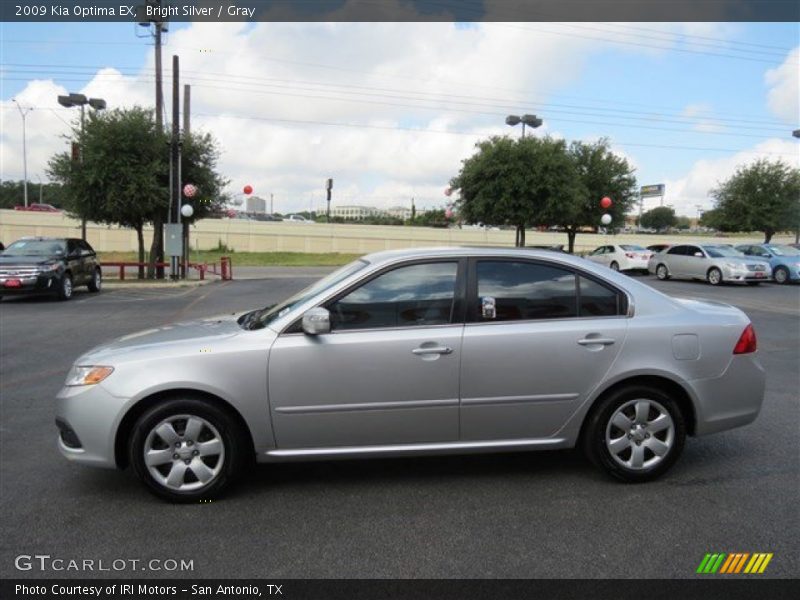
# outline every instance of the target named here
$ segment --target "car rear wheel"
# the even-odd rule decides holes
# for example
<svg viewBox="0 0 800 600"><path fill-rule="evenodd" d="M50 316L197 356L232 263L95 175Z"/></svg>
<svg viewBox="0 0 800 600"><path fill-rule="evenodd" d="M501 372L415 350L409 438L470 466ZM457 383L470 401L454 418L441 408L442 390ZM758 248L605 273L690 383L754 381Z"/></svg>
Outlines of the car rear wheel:
<svg viewBox="0 0 800 600"><path fill-rule="evenodd" d="M73 282L71 274L67 273L64 273L58 285L57 293L59 300L68 300L72 297L73 293Z"/></svg>
<svg viewBox="0 0 800 600"><path fill-rule="evenodd" d="M714 267L707 272L707 280L709 284L714 285L719 285L722 281L723 277L722 276L722 272L718 268Z"/></svg>
<svg viewBox="0 0 800 600"><path fill-rule="evenodd" d="M96 268L92 277L88 285L89 291L95 293L100 291L102 286L102 276L100 268Z"/></svg>
<svg viewBox="0 0 800 600"><path fill-rule="evenodd" d="M620 269L619 264L615 261L614 261L610 264L610 268L615 271L619 271Z"/></svg>
<svg viewBox="0 0 800 600"><path fill-rule="evenodd" d="M663 281L669 279L670 276L667 267L663 264L659 264L656 269L656 275L658 279Z"/></svg>
<svg viewBox="0 0 800 600"><path fill-rule="evenodd" d="M672 466L682 452L686 434L685 422L678 404L669 396L657 388L643 385L632 385L617 390L602 399L592 412L587 422L583 442L584 450L592 461L613 477L628 482L644 482L658 478Z"/></svg>
<svg viewBox="0 0 800 600"><path fill-rule="evenodd" d="M789 278L789 274L788 270L784 267L777 267L774 272L773 275L776 283L780 284L784 284L788 282Z"/></svg>
<svg viewBox="0 0 800 600"><path fill-rule="evenodd" d="M224 490L242 470L247 452L244 437L236 421L224 411L205 400L189 398L170 400L157 405L143 414L136 423L128 445L129 459L138 477L152 493L166 500L183 503L212 498Z"/></svg>

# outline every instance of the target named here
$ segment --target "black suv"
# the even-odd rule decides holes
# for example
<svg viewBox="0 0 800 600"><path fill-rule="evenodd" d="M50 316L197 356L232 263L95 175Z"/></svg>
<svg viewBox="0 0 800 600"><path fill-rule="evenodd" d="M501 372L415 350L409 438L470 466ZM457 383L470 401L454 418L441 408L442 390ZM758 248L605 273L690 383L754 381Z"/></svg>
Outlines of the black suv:
<svg viewBox="0 0 800 600"><path fill-rule="evenodd" d="M102 279L101 270L95 252L89 244L82 239L30 237L21 239L9 245L0 255L0 296L15 294L52 294L63 300L71 298L75 286L86 285L91 292L100 292Z"/></svg>

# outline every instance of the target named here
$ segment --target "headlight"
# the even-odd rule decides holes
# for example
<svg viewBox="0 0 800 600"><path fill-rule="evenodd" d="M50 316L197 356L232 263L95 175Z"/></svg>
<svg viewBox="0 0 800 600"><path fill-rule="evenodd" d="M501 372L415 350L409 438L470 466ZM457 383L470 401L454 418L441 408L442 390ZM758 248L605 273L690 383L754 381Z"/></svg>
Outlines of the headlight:
<svg viewBox="0 0 800 600"><path fill-rule="evenodd" d="M94 385L106 379L113 371L113 367L107 366L73 366L67 376L65 383L66 386L73 386Z"/></svg>
<svg viewBox="0 0 800 600"><path fill-rule="evenodd" d="M54 263L56 264L39 266L38 265L37 269L40 274L44 274L49 272L58 270L59 266L60 266L59 263Z"/></svg>
<svg viewBox="0 0 800 600"><path fill-rule="evenodd" d="M728 268L735 270L740 270L746 268L745 266L739 263L731 262L727 262L723 264Z"/></svg>

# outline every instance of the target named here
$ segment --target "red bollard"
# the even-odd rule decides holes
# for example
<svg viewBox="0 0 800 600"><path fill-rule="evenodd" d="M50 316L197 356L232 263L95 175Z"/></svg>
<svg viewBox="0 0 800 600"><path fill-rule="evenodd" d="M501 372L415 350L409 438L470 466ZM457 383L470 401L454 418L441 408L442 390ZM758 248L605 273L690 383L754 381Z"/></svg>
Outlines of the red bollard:
<svg viewBox="0 0 800 600"><path fill-rule="evenodd" d="M229 257L221 257L220 260L221 280L229 280L228 269L228 265Z"/></svg>

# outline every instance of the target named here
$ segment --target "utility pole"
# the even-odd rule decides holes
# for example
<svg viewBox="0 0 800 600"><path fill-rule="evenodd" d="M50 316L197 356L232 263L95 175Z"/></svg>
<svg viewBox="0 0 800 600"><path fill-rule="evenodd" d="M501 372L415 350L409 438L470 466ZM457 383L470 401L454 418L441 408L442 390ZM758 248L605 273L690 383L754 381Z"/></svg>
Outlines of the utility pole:
<svg viewBox="0 0 800 600"><path fill-rule="evenodd" d="M168 223L172 225L180 223L180 202L181 198L180 163L180 99L179 76L179 55L173 55L172 66L173 70L172 81L172 102L171 161L171 184ZM171 253L170 258L171 278L176 279L178 274L178 261L176 256Z"/></svg>
<svg viewBox="0 0 800 600"><path fill-rule="evenodd" d="M164 24L161 18L158 16L154 22L155 56L155 92L156 114L156 123L158 131L163 131L163 82L162 59L162 31ZM160 0L156 1L160 6Z"/></svg>
<svg viewBox="0 0 800 600"><path fill-rule="evenodd" d="M26 138L26 119L27 113L31 111L31 108L23 109L16 99L11 99L17 106L22 118L23 148L23 172L24 180L23 184L24 200L24 206L28 208L28 190L27 161Z"/></svg>
<svg viewBox="0 0 800 600"><path fill-rule="evenodd" d="M271 191L270 193L270 213L271 215L274 214L274 195Z"/></svg>
<svg viewBox="0 0 800 600"><path fill-rule="evenodd" d="M183 243L182 248L181 275L181 279L185 279L188 271L189 245L189 236L190 232L188 220L182 220L183 229L182 230L182 239ZM183 108L183 139L186 140L190 134L190 114L191 92L191 85L184 85ZM179 183L179 199L182 191ZM179 206L178 213L182 216L180 212L181 207Z"/></svg>
<svg viewBox="0 0 800 600"><path fill-rule="evenodd" d="M326 184L327 199L326 222L330 224L330 209L331 195L333 184L333 178L328 178Z"/></svg>

